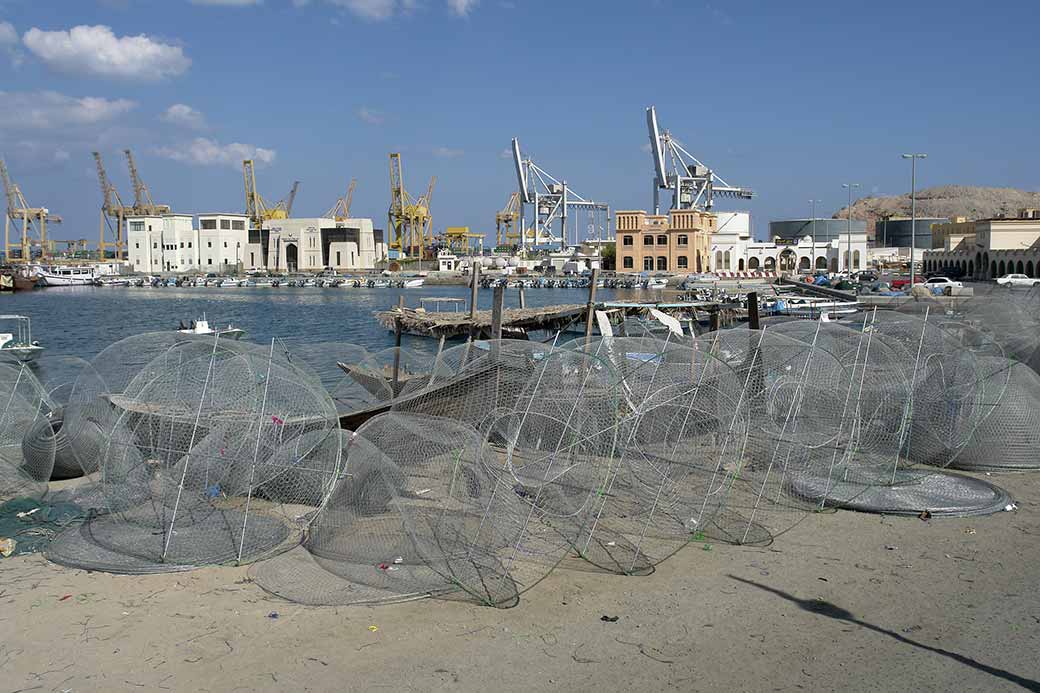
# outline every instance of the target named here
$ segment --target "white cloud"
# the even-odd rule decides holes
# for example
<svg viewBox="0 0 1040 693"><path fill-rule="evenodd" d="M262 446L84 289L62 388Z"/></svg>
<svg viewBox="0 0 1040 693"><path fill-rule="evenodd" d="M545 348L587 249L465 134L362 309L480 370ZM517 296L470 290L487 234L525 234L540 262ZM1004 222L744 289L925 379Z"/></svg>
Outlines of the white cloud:
<svg viewBox="0 0 1040 693"><path fill-rule="evenodd" d="M189 0L190 4L200 5L240 7L249 6L261 4L263 0Z"/></svg>
<svg viewBox="0 0 1040 693"><path fill-rule="evenodd" d="M117 37L109 27L102 25L92 26L80 25L66 31L46 31L33 27L22 36L26 48L53 70L65 73L145 81L155 81L182 74L189 68L191 61L184 53L181 47L165 43L145 35Z"/></svg>
<svg viewBox="0 0 1040 693"><path fill-rule="evenodd" d="M187 164L207 166L216 165L225 165L239 170L244 159L252 159L258 164L270 164L275 160L276 154L274 150L262 148L251 144L237 143L222 144L211 139L199 137L182 146L176 147L161 147L154 150L157 155Z"/></svg>
<svg viewBox="0 0 1040 693"><path fill-rule="evenodd" d="M472 9L479 3L479 0L447 0L448 8L455 14L459 16L467 16Z"/></svg>
<svg viewBox="0 0 1040 693"><path fill-rule="evenodd" d="M185 104L178 103L169 107L160 117L162 121L178 126L193 129L206 129L206 123L205 118L201 112Z"/></svg>
<svg viewBox="0 0 1040 693"><path fill-rule="evenodd" d="M5 47L5 48L17 45L19 40L17 32L12 24L6 22L0 22L0 47Z"/></svg>
<svg viewBox="0 0 1040 693"><path fill-rule="evenodd" d="M513 155L513 152L511 148L505 148L499 152L499 158L505 160L512 159Z"/></svg>
<svg viewBox="0 0 1040 693"><path fill-rule="evenodd" d="M343 7L361 18L373 21L381 21L389 19L396 13L399 4L397 0L329 0L332 4Z"/></svg>
<svg viewBox="0 0 1040 693"><path fill-rule="evenodd" d="M460 149L455 149L443 146L439 147L436 147L433 151L434 156L441 158L456 158L463 155L464 151Z"/></svg>
<svg viewBox="0 0 1040 693"><path fill-rule="evenodd" d="M0 126L13 129L59 129L74 126L93 125L111 121L136 107L137 103L126 99L111 100L100 97L72 97L52 91L30 92L0 92L0 101L5 105L0 111Z"/></svg>
<svg viewBox="0 0 1040 693"><path fill-rule="evenodd" d="M380 125L386 120L382 112L364 106L358 109L357 114L360 119L369 124L376 125Z"/></svg>

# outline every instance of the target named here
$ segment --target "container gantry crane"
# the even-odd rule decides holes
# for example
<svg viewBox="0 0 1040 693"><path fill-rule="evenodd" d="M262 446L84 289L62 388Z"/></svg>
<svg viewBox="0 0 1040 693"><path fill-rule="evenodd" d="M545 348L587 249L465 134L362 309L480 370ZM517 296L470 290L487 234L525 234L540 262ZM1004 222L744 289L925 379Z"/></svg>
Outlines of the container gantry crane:
<svg viewBox="0 0 1040 693"><path fill-rule="evenodd" d="M345 195L337 200L335 205L326 213L326 217L332 218L337 222L342 222L349 218L353 195L357 182L356 178L351 180Z"/></svg>
<svg viewBox="0 0 1040 693"><path fill-rule="evenodd" d="M257 191L254 166L254 160L243 160L243 170L246 205L246 213L255 229L262 229L264 221L289 218L299 185L299 181L295 182L288 197L270 206Z"/></svg>
<svg viewBox="0 0 1040 693"><path fill-rule="evenodd" d="M424 250L433 243L432 220L430 205L436 177L431 177L427 192L415 199L405 190L403 182L403 171L400 153L389 154L391 191L391 202L388 211L388 224L393 233L390 247L397 249L406 256L418 256L421 260Z"/></svg>
<svg viewBox="0 0 1040 693"><path fill-rule="evenodd" d="M61 217L50 213L47 208L29 206L21 190L10 178L5 162L0 158L0 179L4 188L6 200L6 209L4 225L4 246L5 258L8 263L15 262L28 263L31 259L31 235L35 235L38 240L41 253L40 259L44 262L47 258L47 223L61 223ZM10 229L13 220L16 230L20 231L19 258L15 259L11 256ZM20 221L21 229L17 228Z"/></svg>
<svg viewBox="0 0 1040 693"><path fill-rule="evenodd" d="M514 226L520 218L520 192L512 192L504 208L496 214L496 246L501 247L505 245L517 245L519 240L519 232L514 230Z"/></svg>
<svg viewBox="0 0 1040 693"><path fill-rule="evenodd" d="M113 247L116 259L122 259L124 252L126 225L126 218L134 213L133 207L124 205L115 187L111 182L108 177L99 152L93 152L99 181L103 197L103 202L100 212L99 244L98 245L99 259L104 259L106 249ZM110 242L105 240L107 235L114 239ZM105 233L108 226L108 234Z"/></svg>
<svg viewBox="0 0 1040 693"><path fill-rule="evenodd" d="M124 153L126 157L130 176L134 192L133 214L137 216L159 216L170 213L171 209L169 205L155 204L152 199L149 190L139 175L134 158L130 149L125 149Z"/></svg>

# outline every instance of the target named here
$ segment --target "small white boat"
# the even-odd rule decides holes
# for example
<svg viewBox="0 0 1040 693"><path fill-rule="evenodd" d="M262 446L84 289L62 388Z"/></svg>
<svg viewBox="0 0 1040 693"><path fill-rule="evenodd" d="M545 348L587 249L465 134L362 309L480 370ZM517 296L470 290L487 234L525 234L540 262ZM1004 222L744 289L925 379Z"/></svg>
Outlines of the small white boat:
<svg viewBox="0 0 1040 693"><path fill-rule="evenodd" d="M403 282L403 288L421 288L424 284L424 278L414 278L412 279L408 279Z"/></svg>
<svg viewBox="0 0 1040 693"><path fill-rule="evenodd" d="M0 332L0 355L10 355L22 362L28 362L34 360L45 349L37 342L32 340L30 317L18 315L0 315L0 322L14 322L14 332Z"/></svg>
<svg viewBox="0 0 1040 693"><path fill-rule="evenodd" d="M103 287L127 287L131 285L131 280L127 278L105 278L99 280L98 284Z"/></svg>
<svg viewBox="0 0 1040 693"><path fill-rule="evenodd" d="M83 266L79 267L69 266L57 266L50 268L44 268L39 271L39 275L46 286L84 286L93 285L98 278L97 269L92 266Z"/></svg>
<svg viewBox="0 0 1040 693"><path fill-rule="evenodd" d="M651 290L661 290L667 287L667 280L663 279L648 279L645 284L645 288Z"/></svg>
<svg viewBox="0 0 1040 693"><path fill-rule="evenodd" d="M858 309L858 303L854 301L842 301L819 297L793 296L777 297L775 306L776 312L783 315L806 317L819 317L825 314L837 315L855 313Z"/></svg>
<svg viewBox="0 0 1040 693"><path fill-rule="evenodd" d="M241 329L232 327L230 323L226 329L214 329L210 327L204 315L201 320L193 321L190 326L186 327L182 323L178 332L185 334L203 336L211 336L215 335L222 338L237 340L245 335L245 331Z"/></svg>

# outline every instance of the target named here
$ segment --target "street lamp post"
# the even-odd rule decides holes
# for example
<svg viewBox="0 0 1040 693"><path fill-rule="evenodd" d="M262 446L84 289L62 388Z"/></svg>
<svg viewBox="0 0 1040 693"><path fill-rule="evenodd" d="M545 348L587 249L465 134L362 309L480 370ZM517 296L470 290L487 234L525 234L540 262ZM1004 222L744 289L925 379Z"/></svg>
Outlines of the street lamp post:
<svg viewBox="0 0 1040 693"><path fill-rule="evenodd" d="M910 283L911 291L914 285L915 275L914 261L916 238L916 161L927 157L927 153L905 153L901 155L903 159L910 159L912 163L911 215L910 272Z"/></svg>
<svg viewBox="0 0 1040 693"><path fill-rule="evenodd" d="M813 199L809 201L811 205L812 244L810 274L816 271L816 258L815 254L816 238L815 230L816 226L816 218L815 207L817 203L822 203L822 201L820 200Z"/></svg>
<svg viewBox="0 0 1040 693"><path fill-rule="evenodd" d="M847 225L847 244L846 269L851 279L852 269L852 254L851 231L852 195L853 189L860 187L860 183L843 183L842 187L848 189Z"/></svg>

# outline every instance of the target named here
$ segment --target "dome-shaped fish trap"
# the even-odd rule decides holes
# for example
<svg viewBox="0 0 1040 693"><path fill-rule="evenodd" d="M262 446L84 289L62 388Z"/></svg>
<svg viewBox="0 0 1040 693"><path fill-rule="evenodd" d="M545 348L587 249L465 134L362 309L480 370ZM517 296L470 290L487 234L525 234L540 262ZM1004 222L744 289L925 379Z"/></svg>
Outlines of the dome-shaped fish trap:
<svg viewBox="0 0 1040 693"><path fill-rule="evenodd" d="M331 491L340 466L339 429L334 405L314 377L277 355L274 349L212 338L174 344L145 364L120 393L101 396L107 407L97 486L108 512L63 535L50 547L47 556L57 562L84 568L117 572L160 572L221 563L247 563L284 548L294 535L295 521L320 505Z"/></svg>
<svg viewBox="0 0 1040 693"><path fill-rule="evenodd" d="M951 464L953 468L974 471L1022 471L1040 468L1040 375L1024 364L1007 359L994 358L987 361L979 360L987 379L986 393L994 393L983 419L975 429L971 439Z"/></svg>
<svg viewBox="0 0 1040 693"><path fill-rule="evenodd" d="M55 448L53 439L34 435L37 428L48 427L53 405L43 387L26 364L3 362L0 366L0 501L23 496L39 497L45 495L54 464Z"/></svg>
<svg viewBox="0 0 1040 693"><path fill-rule="evenodd" d="M710 333L695 339L697 348L716 357L735 371L740 387L739 410L746 424L738 458L725 469L725 506L712 527L705 530L709 536L737 543L765 543L800 522L807 514L819 507L818 499L806 496L800 488L806 479L823 479L825 484L849 443L852 433L846 424L844 408L852 374L816 340L808 344L768 330L728 330Z"/></svg>

